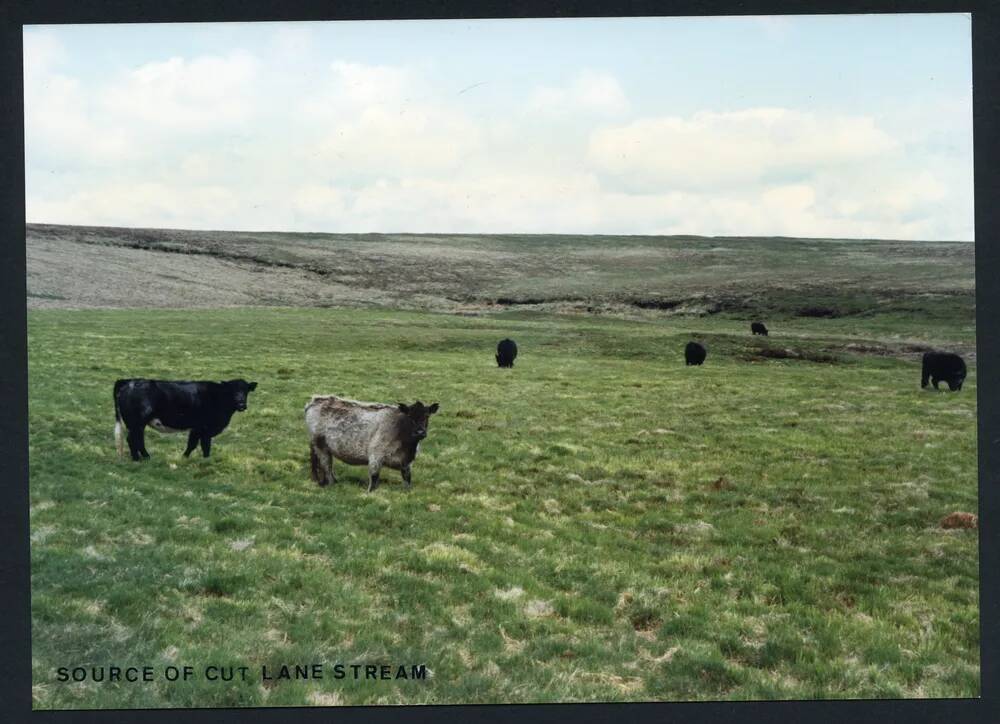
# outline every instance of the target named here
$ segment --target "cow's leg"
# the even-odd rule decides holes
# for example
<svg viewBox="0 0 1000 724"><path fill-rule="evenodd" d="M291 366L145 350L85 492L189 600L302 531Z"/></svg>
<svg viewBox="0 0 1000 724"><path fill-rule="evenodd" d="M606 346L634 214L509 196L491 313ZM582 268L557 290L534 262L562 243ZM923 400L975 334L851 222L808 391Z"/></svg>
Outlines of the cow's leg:
<svg viewBox="0 0 1000 724"><path fill-rule="evenodd" d="M332 453L327 449L325 453L325 466L328 482L332 484L336 483L334 460Z"/></svg>
<svg viewBox="0 0 1000 724"><path fill-rule="evenodd" d="M183 455L188 458L197 446L199 441L199 432L194 429L190 429L186 450Z"/></svg>
<svg viewBox="0 0 1000 724"><path fill-rule="evenodd" d="M321 485L323 484L322 472L321 471L319 457L314 443L310 443L310 476L313 481Z"/></svg>
<svg viewBox="0 0 1000 724"><path fill-rule="evenodd" d="M141 453L144 444L141 438L141 427L138 427L139 432L136 432L136 428L129 428L127 439L129 447L131 459L135 461L141 460Z"/></svg>
<svg viewBox="0 0 1000 724"><path fill-rule="evenodd" d="M202 434L200 437L200 441L202 453L204 458L208 458L210 456L211 444L211 437L207 434Z"/></svg>
<svg viewBox="0 0 1000 724"><path fill-rule="evenodd" d="M935 390L939 390L939 385L940 379L935 377L932 377L932 384Z"/></svg>
<svg viewBox="0 0 1000 724"><path fill-rule="evenodd" d="M406 487L409 488L411 487L411 469L409 464L402 466L401 470L401 474Z"/></svg>
<svg viewBox="0 0 1000 724"><path fill-rule="evenodd" d="M332 457L326 444L322 436L316 436L311 443L311 452L310 450L312 478L316 482L321 486L325 486L335 482L335 478Z"/></svg>
<svg viewBox="0 0 1000 724"><path fill-rule="evenodd" d="M332 453L329 448L324 444L319 450L319 457L323 472L325 481L324 485L336 483L334 460Z"/></svg>
<svg viewBox="0 0 1000 724"><path fill-rule="evenodd" d="M142 428L144 426L141 419L136 419L135 415L130 415L128 410L122 410L121 422L124 427L125 439L128 445L131 459L134 461L140 460L140 452L141 448L137 441L135 431Z"/></svg>
<svg viewBox="0 0 1000 724"><path fill-rule="evenodd" d="M140 458L135 442L134 436L130 428L126 427L126 441L128 445L130 457L134 461L138 461Z"/></svg>
<svg viewBox="0 0 1000 724"><path fill-rule="evenodd" d="M369 461L369 484L367 492L371 492L378 486L379 480L379 476L382 463L381 459L376 459L374 458Z"/></svg>
<svg viewBox="0 0 1000 724"><path fill-rule="evenodd" d="M144 458L148 459L150 455L145 446L145 425L138 426L137 435L137 439L139 454Z"/></svg>

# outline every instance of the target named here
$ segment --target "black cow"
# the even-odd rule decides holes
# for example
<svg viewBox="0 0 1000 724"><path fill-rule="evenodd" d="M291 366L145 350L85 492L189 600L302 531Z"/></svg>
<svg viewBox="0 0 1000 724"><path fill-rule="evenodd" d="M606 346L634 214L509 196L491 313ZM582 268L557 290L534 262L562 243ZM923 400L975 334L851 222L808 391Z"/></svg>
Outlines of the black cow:
<svg viewBox="0 0 1000 724"><path fill-rule="evenodd" d="M704 346L696 342L689 342L685 348L685 355L686 365L702 365L707 355L707 351Z"/></svg>
<svg viewBox="0 0 1000 724"><path fill-rule="evenodd" d="M757 321L751 323L751 330L753 335L759 335L768 336L768 331L766 327L762 322Z"/></svg>
<svg viewBox="0 0 1000 724"><path fill-rule="evenodd" d="M957 391L961 390L967 371L964 360L957 354L940 352L928 352L923 355L922 362L921 388L926 388L930 379L935 389L939 389L937 384L941 381L946 381L951 391Z"/></svg>
<svg viewBox="0 0 1000 724"><path fill-rule="evenodd" d="M189 430L188 443L184 455L188 457L200 441L203 457L209 457L212 438L225 430L235 412L246 410L248 393L257 387L257 383L240 379L223 382L193 381L166 381L142 379L120 379L114 383L114 397L116 421L115 438L119 457L123 457L122 424L126 429L131 458L136 461L150 457L145 447L144 434L147 425L160 432L167 433Z"/></svg>
<svg viewBox="0 0 1000 724"><path fill-rule="evenodd" d="M495 356L498 366L502 368L512 368L514 365L514 361L517 355L517 344L512 340L508 338L499 342L497 348L497 352Z"/></svg>

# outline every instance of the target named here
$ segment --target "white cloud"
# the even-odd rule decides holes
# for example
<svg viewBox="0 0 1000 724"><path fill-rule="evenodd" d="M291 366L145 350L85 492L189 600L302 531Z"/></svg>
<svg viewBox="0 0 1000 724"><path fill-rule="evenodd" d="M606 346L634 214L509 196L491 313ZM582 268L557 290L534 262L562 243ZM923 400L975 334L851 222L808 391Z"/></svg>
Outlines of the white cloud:
<svg viewBox="0 0 1000 724"><path fill-rule="evenodd" d="M414 96L426 90L420 78L408 68L388 65L370 65L339 60L330 64L327 72L321 75L319 82L299 103L299 112L307 118L317 120L338 120L349 114L374 105L398 107L409 102Z"/></svg>
<svg viewBox="0 0 1000 724"><path fill-rule="evenodd" d="M938 195L940 191L928 177L911 186L901 177L866 196L861 190L846 207L838 204L839 197L821 181L727 190L723 192L695 190L630 193L604 188L595 175L528 172L511 169L485 173L376 179L360 187L326 183L316 177L292 188L254 182L235 187L167 182L93 187L64 199L28 202L28 218L51 222L119 225L344 232L527 232L740 235L767 235L884 238L961 238L936 206L925 207L914 199ZM892 211L893 202L903 201L911 213L905 219Z"/></svg>
<svg viewBox="0 0 1000 724"><path fill-rule="evenodd" d="M192 226L196 228L228 229L241 210L240 200L232 189L218 186L195 186L180 184L147 182L135 184L122 184L112 183L83 189L57 199L27 198L26 211L28 219L43 219L51 223L134 226L138 227L159 226L177 228Z"/></svg>
<svg viewBox="0 0 1000 724"><path fill-rule="evenodd" d="M23 68L25 77L33 80L41 76L66 59L66 50L60 41L52 33L35 31L23 34Z"/></svg>
<svg viewBox="0 0 1000 724"><path fill-rule="evenodd" d="M431 106L407 106L395 112L378 106L373 106L363 110L351 120L336 125L317 145L315 149L321 161L336 165L330 172L342 174L373 173L395 177L417 173L434 173L462 165L481 145L481 134L478 127L460 114Z"/></svg>
<svg viewBox="0 0 1000 724"><path fill-rule="evenodd" d="M173 132L188 131L202 131L212 128L228 127L248 120L255 108L254 85L259 65L255 56L243 51L235 51L225 56L202 56L189 60L179 57L173 57L165 61L146 64L129 72L105 91L101 99L105 111L112 115L133 119L140 123L168 129Z"/></svg>
<svg viewBox="0 0 1000 724"><path fill-rule="evenodd" d="M306 25L298 24L281 24L275 30L270 41L272 52L272 58L279 61L296 61L303 60L308 61L316 51L316 41L315 34L311 28Z"/></svg>
<svg viewBox="0 0 1000 724"><path fill-rule="evenodd" d="M130 154L129 145L114 122L103 123L95 116L92 99L89 92L77 78L58 72L58 67L65 58L65 49L55 38L44 33L25 34L24 79L24 105L26 160L47 158L59 165L72 165L75 161L91 164L111 164L121 162Z"/></svg>
<svg viewBox="0 0 1000 724"><path fill-rule="evenodd" d="M944 181L928 170L877 168L849 178L830 174L818 175L815 181L821 192L817 205L819 213L841 219L847 219L866 224L876 224L883 228L908 222L924 221L938 229L934 234L948 238L963 238L971 231L944 221L954 216L953 208L957 201L956 196ZM943 231L951 226L952 231Z"/></svg>
<svg viewBox="0 0 1000 724"><path fill-rule="evenodd" d="M926 204L933 203L943 200L947 195L947 188L934 177L930 172L925 171L916 175L897 179L887 188L883 189L881 194L876 194L867 197L870 201L873 197L877 199L886 219L897 215L908 213Z"/></svg>
<svg viewBox="0 0 1000 724"><path fill-rule="evenodd" d="M314 223L338 215L342 215L345 210L345 193L337 188L316 184L309 184L299 188L292 194L291 205L295 212L297 217L302 216L309 222Z"/></svg>
<svg viewBox="0 0 1000 724"><path fill-rule="evenodd" d="M332 63L324 83L300 103L299 126L305 130L297 160L316 174L342 179L353 176L356 181L376 176L396 179L413 175L431 175L453 171L468 164L485 147L484 124L472 120L461 108L436 98L425 79L412 69L398 66L374 65L337 61Z"/></svg>
<svg viewBox="0 0 1000 724"><path fill-rule="evenodd" d="M845 116L823 117L811 113L779 108L755 108L731 112L699 112L688 118L664 117L641 119L622 126L596 130L591 137L587 156L596 169L619 178L630 186L662 186L668 188L715 188L763 181L771 175L807 171L871 160L897 147L895 140L878 128L870 118Z"/></svg>
<svg viewBox="0 0 1000 724"><path fill-rule="evenodd" d="M589 175L567 176L509 172L499 172L467 178L420 178L380 179L360 188L325 186L304 186L295 191L296 223L307 224L329 219L331 210L338 219L332 228L341 231L367 231L371 230L461 232L477 229L504 229L534 231L557 227L583 233L601 217L600 191L596 179Z"/></svg>
<svg viewBox="0 0 1000 724"><path fill-rule="evenodd" d="M560 87L544 86L534 89L528 105L531 112L547 114L572 114L582 112L615 115L628 110L628 101L617 79L612 74L602 71L586 70L577 74L567 86Z"/></svg>
<svg viewBox="0 0 1000 724"><path fill-rule="evenodd" d="M761 193L761 199L764 206L774 209L781 213L789 213L800 212L813 206L816 199L816 192L811 186L804 184L795 184L768 188Z"/></svg>
<svg viewBox="0 0 1000 724"><path fill-rule="evenodd" d="M226 56L202 56L187 60L179 57L144 65L107 80L101 87L90 86L59 68L60 59L65 57L65 49L45 34L30 34L26 36L25 104L26 157L30 161L57 168L91 167L104 169L105 178L117 176L139 164L159 160L172 153L182 156L191 136L200 141L207 132L223 130L230 133L249 120L255 107L254 82L259 64L252 55L238 50Z"/></svg>
<svg viewBox="0 0 1000 724"><path fill-rule="evenodd" d="M414 82L408 70L400 67L368 65L343 61L336 61L331 66L334 80L333 85L338 92L355 103L367 105L380 102L397 101L403 97Z"/></svg>
<svg viewBox="0 0 1000 724"><path fill-rule="evenodd" d="M329 199L337 219L329 229L342 231L369 230L460 232L476 231L545 232L557 229L565 233L610 233L813 236L880 238L954 238L939 221L943 216L934 209L905 221L890 213L867 217L864 213L839 213L826 203L824 187L801 183L718 192L706 191L670 191L636 194L604 189L593 174L552 175L511 172L480 176L473 179L423 179L381 180L360 189L326 189L314 198ZM868 209L881 208L896 195L905 193L905 181L896 179L901 183L867 199Z"/></svg>

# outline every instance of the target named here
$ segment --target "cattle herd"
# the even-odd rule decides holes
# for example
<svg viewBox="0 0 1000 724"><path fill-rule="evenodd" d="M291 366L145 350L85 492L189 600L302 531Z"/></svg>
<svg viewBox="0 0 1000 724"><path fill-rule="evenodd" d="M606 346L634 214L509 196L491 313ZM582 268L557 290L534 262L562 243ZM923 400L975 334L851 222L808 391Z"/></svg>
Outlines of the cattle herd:
<svg viewBox="0 0 1000 724"><path fill-rule="evenodd" d="M322 487L335 481L333 459L352 465L367 465L369 474L368 491L376 489L382 467L399 470L407 487L411 486L411 467L421 442L427 435L429 418L439 410L439 403L388 404L358 401L332 395L315 395L305 406L305 419L310 441L311 477ZM188 431L188 442L184 455L188 457L199 444L204 457L209 457L212 439L226 429L236 411L246 411L249 394L258 384L239 379L222 382L121 379L114 383L115 437L119 458L124 456L123 427L133 461L149 458L144 436L146 426L163 433ZM937 390L939 382L946 382L951 391L960 391L967 373L965 361L956 353L926 352L922 360L921 388L926 388L929 381ZM495 358L499 368L512 368L518 352L516 342L504 338L497 346ZM686 365L703 365L708 352L702 344L692 341L684 349ZM762 322L752 322L751 334L768 336L768 330Z"/></svg>

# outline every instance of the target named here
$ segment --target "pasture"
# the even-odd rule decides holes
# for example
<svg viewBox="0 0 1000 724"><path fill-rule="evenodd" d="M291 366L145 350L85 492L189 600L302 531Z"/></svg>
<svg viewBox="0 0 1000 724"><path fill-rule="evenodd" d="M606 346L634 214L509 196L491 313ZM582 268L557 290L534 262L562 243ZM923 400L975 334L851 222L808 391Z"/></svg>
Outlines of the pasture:
<svg viewBox="0 0 1000 724"><path fill-rule="evenodd" d="M864 316L767 316L771 338L751 338L748 320L723 313L700 317L635 310L635 315L509 311L472 316L386 309L241 308L188 310L34 309L29 313L33 696L35 708L85 708L976 696L979 692L977 531L940 529L944 514L977 510L975 361L960 394L920 390L920 349L945 345L969 355L974 339L968 295L926 303L915 285L904 301ZM341 483L322 489L310 481L302 407L313 393L337 393L363 400L440 402L406 492L396 471L386 471L376 493L364 494L365 468L336 465ZM115 459L111 388L118 376L190 379L254 379L260 386L214 445L211 459L181 458L185 436L146 433L152 460L139 464ZM75 665L249 665L247 683L59 684L55 667ZM426 681L261 681L261 665L333 663L427 664ZM495 344L506 335L518 341L519 355L512 371L495 367ZM695 337L709 348L704 367L684 367L683 346ZM767 298L798 308L815 303L787 286ZM837 304L865 299L849 290ZM36 300L48 293L36 273Z"/></svg>

